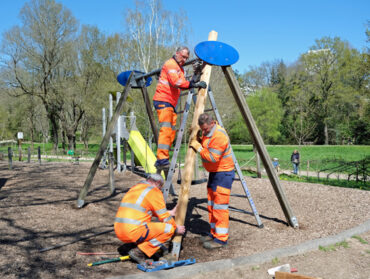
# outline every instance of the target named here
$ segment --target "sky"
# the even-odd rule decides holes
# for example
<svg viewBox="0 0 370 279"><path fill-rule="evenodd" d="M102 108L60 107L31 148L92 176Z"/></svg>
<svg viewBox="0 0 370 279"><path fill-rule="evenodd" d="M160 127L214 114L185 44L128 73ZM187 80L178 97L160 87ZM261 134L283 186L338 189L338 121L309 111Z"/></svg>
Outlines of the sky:
<svg viewBox="0 0 370 279"><path fill-rule="evenodd" d="M232 67L242 73L253 67L258 67L264 62L271 62L282 59L288 65L295 62L301 54L307 52L311 46L315 44L315 40L325 36L332 37L339 37L360 51L369 45L366 41L366 25L370 18L370 0L312 0L308 1L296 0L267 1L263 0L188 0L184 1L162 0L164 9L186 15L191 32L188 34L190 50L200 42L207 40L209 32L213 30L218 33L218 40L234 47L239 52L239 59ZM108 35L124 30L124 11L134 8L134 0L56 0L70 10L81 24L95 25ZM19 13L26 0L2 0L0 8L0 34L14 26L20 24Z"/></svg>

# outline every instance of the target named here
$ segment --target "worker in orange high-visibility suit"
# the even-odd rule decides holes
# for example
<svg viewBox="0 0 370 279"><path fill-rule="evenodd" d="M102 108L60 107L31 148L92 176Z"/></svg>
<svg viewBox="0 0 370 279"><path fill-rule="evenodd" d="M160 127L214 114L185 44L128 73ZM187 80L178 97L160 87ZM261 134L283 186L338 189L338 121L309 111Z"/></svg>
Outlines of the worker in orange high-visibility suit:
<svg viewBox="0 0 370 279"><path fill-rule="evenodd" d="M169 150L175 138L177 115L175 109L182 89L199 88L206 88L207 86L204 81L199 81L200 75L194 75L191 81L186 80L183 67L182 68L189 56L190 52L188 48L183 46L178 48L174 56L165 62L162 67L153 100L154 106L157 112L160 127L158 140L157 155L157 160L155 164L159 174L163 170L166 172L169 168Z"/></svg>
<svg viewBox="0 0 370 279"><path fill-rule="evenodd" d="M169 241L174 234L185 234L185 226L176 225L174 218L177 206L172 211L167 211L163 195L161 191L164 181L161 175L157 174L150 174L146 181L141 181L129 190L122 199L116 215L114 226L115 232L118 238L125 243L136 243L137 247L129 251L130 258L141 264L149 257L156 253L161 248L166 251L165 243ZM158 218L160 222L150 222L153 216Z"/></svg>
<svg viewBox="0 0 370 279"><path fill-rule="evenodd" d="M200 154L204 167L209 173L207 188L209 221L211 229L209 234L200 238L203 243L203 247L209 249L220 248L224 247L227 243L229 235L228 231L229 225L229 202L232 183L235 175L234 166L229 138L225 130L216 123L210 115L204 113L198 118L198 123L202 132L202 138L197 140L193 139L189 145Z"/></svg>

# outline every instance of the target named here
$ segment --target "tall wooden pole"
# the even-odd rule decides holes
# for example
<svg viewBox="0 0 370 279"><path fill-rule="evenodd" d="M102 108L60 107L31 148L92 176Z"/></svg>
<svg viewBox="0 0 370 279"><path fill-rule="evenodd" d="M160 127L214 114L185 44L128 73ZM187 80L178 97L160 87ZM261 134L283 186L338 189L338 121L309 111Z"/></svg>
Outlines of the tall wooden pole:
<svg viewBox="0 0 370 279"><path fill-rule="evenodd" d="M277 174L274 170L270 157L265 146L262 138L258 130L255 122L240 88L237 80L231 67L227 66L222 68L233 95L240 110L244 119L248 129L264 165L270 181L274 189L276 195L279 201L286 218L290 225L294 227L298 227L298 222L291 209L288 201L286 197L283 189L280 184Z"/></svg>
<svg viewBox="0 0 370 279"><path fill-rule="evenodd" d="M131 82L132 72L128 79L127 84L124 90L123 95L120 99L117 105L112 118L108 124L106 132L103 138L93 163L86 179L83 187L80 192L77 203L77 208L82 208L85 204L84 200L87 194L89 188L95 175L97 169L103 155L109 143L110 138L115 126L119 116L121 113L131 87Z"/></svg>
<svg viewBox="0 0 370 279"><path fill-rule="evenodd" d="M177 225L183 225L185 221L186 214L188 202L189 191L193 175L196 156L196 152L190 147L188 148L185 159L184 173L181 186L181 190L178 202L178 207L176 213L175 220ZM198 120L199 116L204 112L204 108L208 90L208 84L209 84L212 66L207 64L204 68L202 73L201 80L207 82L207 88L199 90L192 123L191 128L191 133L189 139L189 143L194 139L196 139L196 136L199 129ZM173 246L172 253L178 260L180 251L181 245L182 236L176 236L173 240ZM208 39L210 41L216 41L218 33L212 30L209 34Z"/></svg>

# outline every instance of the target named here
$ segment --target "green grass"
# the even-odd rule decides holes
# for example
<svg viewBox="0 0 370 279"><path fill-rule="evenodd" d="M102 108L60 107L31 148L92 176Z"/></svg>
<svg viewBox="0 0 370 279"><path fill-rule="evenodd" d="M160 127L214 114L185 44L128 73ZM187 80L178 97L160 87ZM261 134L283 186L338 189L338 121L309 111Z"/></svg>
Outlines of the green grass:
<svg viewBox="0 0 370 279"><path fill-rule="evenodd" d="M349 248L349 245L347 241L343 241L332 245L325 246L321 246L320 244L319 249L319 250L325 252L336 251L336 249L341 247L345 248Z"/></svg>
<svg viewBox="0 0 370 279"><path fill-rule="evenodd" d="M358 235L354 235L353 237L352 235L352 238L357 239L360 243L364 244L368 244L368 242L359 236Z"/></svg>
<svg viewBox="0 0 370 279"><path fill-rule="evenodd" d="M321 184L340 187L351 188L370 191L370 187L369 183L364 184L363 182L357 182L353 180L347 181L349 180L337 179L322 179L324 178L318 179L317 177L297 176L291 176L284 174L279 175L280 180L291 181L305 182L310 183Z"/></svg>
<svg viewBox="0 0 370 279"><path fill-rule="evenodd" d="M290 157L295 148L299 151L301 159L300 170L307 170L307 161L310 161L310 169L312 170L317 169L319 164L323 168L330 168L333 163L325 162L328 160L336 160L348 162L361 160L370 155L370 146L351 145L329 146L319 145L321 146L309 145L304 146L288 145L268 145L266 148L271 159L275 157L279 159L279 162L282 169L292 169ZM249 166L255 166L254 154L252 145L234 145L233 148L235 154L239 161L240 166L247 162Z"/></svg>
<svg viewBox="0 0 370 279"><path fill-rule="evenodd" d="M273 264L275 265L279 263L279 259L276 257L272 259L272 264Z"/></svg>

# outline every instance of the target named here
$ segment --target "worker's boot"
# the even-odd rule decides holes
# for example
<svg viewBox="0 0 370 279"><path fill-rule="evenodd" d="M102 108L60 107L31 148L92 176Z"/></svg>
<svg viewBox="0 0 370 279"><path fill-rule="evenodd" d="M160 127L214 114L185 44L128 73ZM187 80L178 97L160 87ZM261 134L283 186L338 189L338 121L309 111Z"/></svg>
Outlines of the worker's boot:
<svg viewBox="0 0 370 279"><path fill-rule="evenodd" d="M212 241L208 241L203 243L203 247L206 249L217 249L226 247L226 244L222 244L218 242Z"/></svg>
<svg viewBox="0 0 370 279"><path fill-rule="evenodd" d="M147 259L147 257L144 252L143 252L137 247L135 248L130 250L128 253L131 259L138 263L139 264L145 264L145 262Z"/></svg>
<svg viewBox="0 0 370 279"><path fill-rule="evenodd" d="M213 241L213 237L210 235L204 235L199 238L199 239L201 243L210 242L208 241Z"/></svg>

